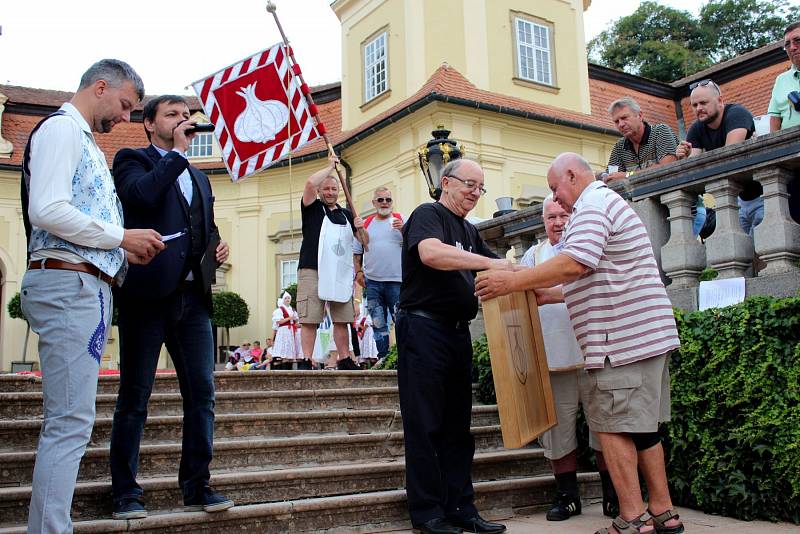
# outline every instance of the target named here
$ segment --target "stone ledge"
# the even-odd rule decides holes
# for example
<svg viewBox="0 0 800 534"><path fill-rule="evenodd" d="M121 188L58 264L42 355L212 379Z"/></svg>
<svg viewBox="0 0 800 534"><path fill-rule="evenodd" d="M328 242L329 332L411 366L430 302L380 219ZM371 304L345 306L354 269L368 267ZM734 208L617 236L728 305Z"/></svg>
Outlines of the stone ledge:
<svg viewBox="0 0 800 534"><path fill-rule="evenodd" d="M355 463L362 457L380 458L397 457L403 454L403 432L377 432L372 434L310 436L306 437L229 440L214 442L214 461L211 468L218 472L231 472L252 469L276 469L281 467L338 463ZM181 452L181 443L142 445L140 449L139 473L141 477L156 476L172 473L177 469ZM35 459L35 451L0 453L0 486L17 486L30 483ZM82 481L101 480L108 476L109 449L105 447L90 447L86 451L81 463L78 479ZM475 438L477 450L502 449L502 439L499 425L473 427L471 431Z"/></svg>
<svg viewBox="0 0 800 534"><path fill-rule="evenodd" d="M215 441L231 439L281 437L329 434L362 434L371 432L402 431L401 411L393 409L341 410L277 413L221 414L215 417ZM0 452L10 452L36 448L41 427L41 419L0 421ZM183 419L181 415L148 417L142 439L143 444L174 442L182 430ZM472 408L472 426L496 425L500 422L496 405L479 405ZM113 418L102 417L96 419L93 428L91 443L96 446L109 445Z"/></svg>
<svg viewBox="0 0 800 534"><path fill-rule="evenodd" d="M365 463L264 471L252 471L213 474L211 482L216 489L240 505L306 498L380 491L404 487L405 462L401 459L372 460ZM550 468L542 449L505 450L477 453L473 465L473 477L476 481L526 477L550 474ZM73 501L72 517L75 521L111 517L110 483L106 482L89 482L77 484ZM152 513L176 512L181 510L181 495L176 476L139 480L148 509ZM0 524L24 523L31 495L30 486L15 488L0 488Z"/></svg>

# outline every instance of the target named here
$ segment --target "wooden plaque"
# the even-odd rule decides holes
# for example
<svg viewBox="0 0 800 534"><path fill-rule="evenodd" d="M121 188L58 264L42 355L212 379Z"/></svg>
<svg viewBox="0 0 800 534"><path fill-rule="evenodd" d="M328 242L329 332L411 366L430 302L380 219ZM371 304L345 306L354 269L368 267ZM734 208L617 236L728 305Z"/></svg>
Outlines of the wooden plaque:
<svg viewBox="0 0 800 534"><path fill-rule="evenodd" d="M556 418L548 367L540 323L537 302L533 291L514 293L483 302L483 311L504 445L507 448L520 448L530 443L556 424Z"/></svg>

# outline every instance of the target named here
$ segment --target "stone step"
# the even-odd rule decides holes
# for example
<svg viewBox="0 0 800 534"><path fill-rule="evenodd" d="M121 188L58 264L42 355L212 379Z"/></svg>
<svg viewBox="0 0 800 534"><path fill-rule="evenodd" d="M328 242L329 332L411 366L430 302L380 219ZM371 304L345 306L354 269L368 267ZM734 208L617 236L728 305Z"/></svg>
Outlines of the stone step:
<svg viewBox="0 0 800 534"><path fill-rule="evenodd" d="M255 391L262 390L277 391L281 390L334 389L349 387L385 387L397 385L396 371L251 371L247 372L229 371L214 372L216 391ZM41 378L31 375L0 375L0 392L26 392L41 391ZM158 373L155 379L153 392L158 393L179 392L177 377L174 373ZM117 394L119 375L101 375L98 379L98 394Z"/></svg>
<svg viewBox="0 0 800 534"><path fill-rule="evenodd" d="M309 436L305 437L214 440L214 459L211 466L215 472L236 472L253 469L261 470L343 463L355 463L367 458L395 458L403 455L403 432L375 432L370 434ZM175 442L166 444L145 444L140 449L140 459L138 472L141 477L170 476L176 472L180 461L181 443ZM30 484L35 460L35 451L0 453L0 486L17 486ZM86 450L77 479L84 481L99 481L109 478L109 447L91 447ZM477 450L484 451L502 449L500 426L472 427Z"/></svg>
<svg viewBox="0 0 800 534"><path fill-rule="evenodd" d="M397 409L399 405L398 386L383 386L385 387L349 388L334 388L311 390L267 391L220 391L216 393L215 414L236 413L251 413L255 411L262 413L304 411L334 409L365 409L388 408ZM42 417L43 403L41 392L0 393L0 420L23 419ZM151 395L148 407L148 413L155 416L182 415L183 409L181 393L155 393ZM96 417L109 417L113 415L117 394L98 394L96 402Z"/></svg>
<svg viewBox="0 0 800 534"><path fill-rule="evenodd" d="M388 432L403 431L400 410L388 409L372 410L340 410L276 413L220 414L215 417L214 429L215 439L286 437L326 434L364 434L374 432ZM41 419L0 421L0 452L21 452L36 449L41 425ZM147 419L142 444L174 443L182 434L182 415L169 416L152 416ZM487 426L500 424L496 405L473 406L472 426ZM91 441L93 446L107 446L110 442L112 417L102 417L95 420Z"/></svg>
<svg viewBox="0 0 800 534"><path fill-rule="evenodd" d="M151 515L145 519L122 521L103 519L76 522L73 530L77 534L124 532L158 533L189 532L196 534L209 534L221 532L254 533L319 532L329 529L333 532L364 533L395 528L410 528L404 490L392 490L237 506L224 512L213 514L201 512L173 512ZM481 511L495 517L510 517L517 513L526 513L546 507L552 502L556 490L553 476L541 475L507 480L475 482L476 504ZM595 473L583 473L579 475L582 497L587 500L599 496L599 476ZM25 534L25 527L21 525L0 528L0 534Z"/></svg>
<svg viewBox="0 0 800 534"><path fill-rule="evenodd" d="M214 488L240 505L244 505L300 499L400 489L404 487L404 460L398 459L343 465L263 471L247 471L213 474L211 482ZM476 454L473 466L473 480L478 481L531 477L550 473L549 462L544 458L542 449L497 450ZM110 482L90 482L77 484L73 501L72 516L74 521L111 518ZM149 513L177 512L182 510L182 498L176 477L160 477L140 481ZM25 523L31 494L30 486L0 489L0 527Z"/></svg>

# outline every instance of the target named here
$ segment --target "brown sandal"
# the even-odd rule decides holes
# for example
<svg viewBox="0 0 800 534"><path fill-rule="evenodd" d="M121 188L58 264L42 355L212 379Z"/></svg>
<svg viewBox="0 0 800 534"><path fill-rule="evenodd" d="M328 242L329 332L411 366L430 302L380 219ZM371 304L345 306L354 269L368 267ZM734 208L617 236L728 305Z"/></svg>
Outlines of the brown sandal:
<svg viewBox="0 0 800 534"><path fill-rule="evenodd" d="M608 528L603 528L595 532L595 534L612 534L615 532L618 534L639 534L641 531L641 527L647 527L646 522L653 518L647 511L638 517L630 521L625 521L621 516L617 516L612 522L613 531ZM654 534L657 532L655 531L650 531Z"/></svg>
<svg viewBox="0 0 800 534"><path fill-rule="evenodd" d="M680 534L685 531L683 523L678 520L678 524L670 527L665 525L666 522L672 519L679 520L679 515L672 510L668 510L658 515L651 514L654 526L657 534Z"/></svg>

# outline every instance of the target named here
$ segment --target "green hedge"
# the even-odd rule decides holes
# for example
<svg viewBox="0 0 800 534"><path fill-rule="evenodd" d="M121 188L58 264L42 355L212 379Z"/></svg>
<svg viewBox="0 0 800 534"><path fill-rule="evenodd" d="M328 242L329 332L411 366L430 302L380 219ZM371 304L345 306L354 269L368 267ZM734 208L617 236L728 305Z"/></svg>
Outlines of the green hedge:
<svg viewBox="0 0 800 534"><path fill-rule="evenodd" d="M781 299L754 297L737 306L691 313L676 312L682 347L673 356L671 365L672 421L668 426L667 465L674 498L678 504L743 519L789 520L800 524L800 298Z"/></svg>

